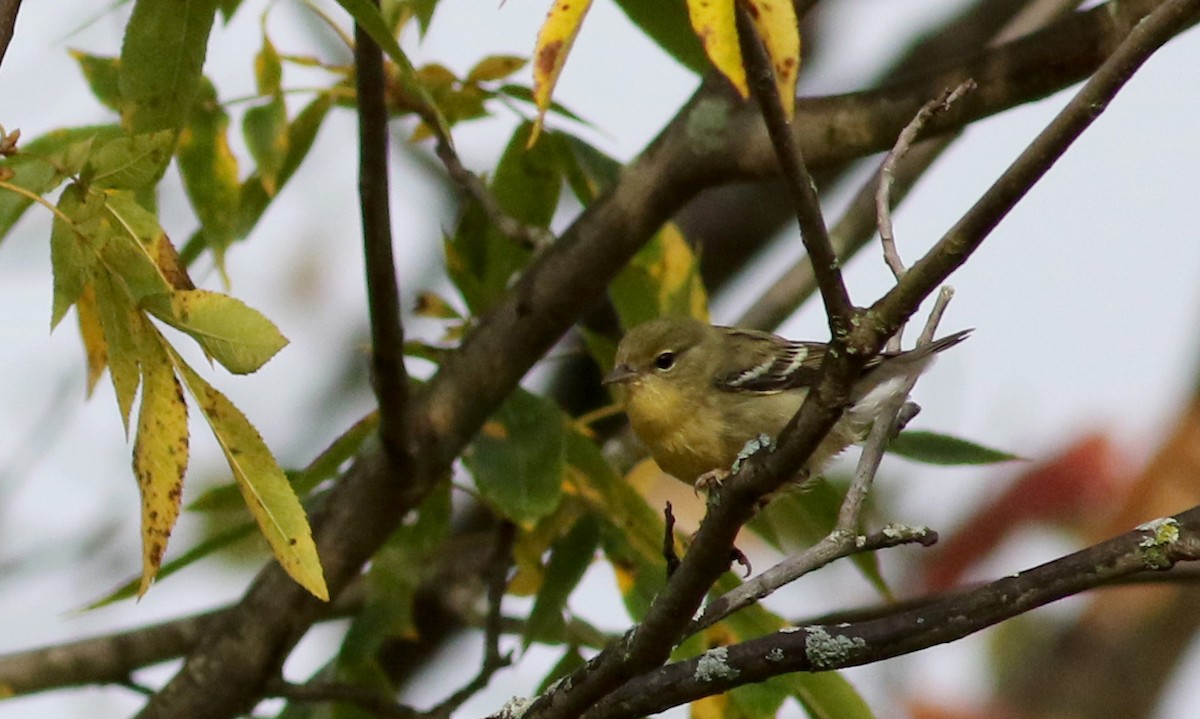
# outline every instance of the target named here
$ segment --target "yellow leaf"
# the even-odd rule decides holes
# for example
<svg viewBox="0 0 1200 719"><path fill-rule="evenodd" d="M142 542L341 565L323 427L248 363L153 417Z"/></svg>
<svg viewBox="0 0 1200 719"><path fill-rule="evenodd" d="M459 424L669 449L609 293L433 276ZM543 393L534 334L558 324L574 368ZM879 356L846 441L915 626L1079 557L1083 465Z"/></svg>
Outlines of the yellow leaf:
<svg viewBox="0 0 1200 719"><path fill-rule="evenodd" d="M749 90L742 60L736 23L735 0L687 0L689 17L694 31L699 38L709 59L718 70L728 79L743 98L749 98Z"/></svg>
<svg viewBox="0 0 1200 719"><path fill-rule="evenodd" d="M533 69L533 94L538 113L527 146L532 147L540 133L545 114L551 103L551 96L572 45L590 6L592 0L556 0L539 32L535 49Z"/></svg>
<svg viewBox="0 0 1200 719"><path fill-rule="evenodd" d="M126 290L105 270L94 274L93 284L107 351L110 375L125 429L128 435L130 413L140 379L138 367L138 339L144 325L132 306L132 302Z"/></svg>
<svg viewBox="0 0 1200 719"><path fill-rule="evenodd" d="M708 321L707 294L699 273L699 260L675 223L667 222L657 235L661 246L661 256L657 264L649 268L650 273L659 281L659 307L672 313L677 313L684 310L691 316Z"/></svg>
<svg viewBox="0 0 1200 719"><path fill-rule="evenodd" d="M140 359L142 378L142 399L133 454L133 469L138 481L142 507L142 523L143 567L138 596L142 596L149 588L161 565L171 531L178 517L181 502L183 479L188 463L188 435L187 410L181 386L163 345L163 338L151 328L144 328Z"/></svg>
<svg viewBox="0 0 1200 719"><path fill-rule="evenodd" d="M295 581L319 599L327 602L329 597L318 555L305 512L283 472L258 432L241 411L172 352L172 360L205 417L219 443L246 503L280 565Z"/></svg>
<svg viewBox="0 0 1200 719"><path fill-rule="evenodd" d="M718 694L700 699L691 703L689 708L691 719L723 719L732 716L729 696L725 694Z"/></svg>
<svg viewBox="0 0 1200 719"><path fill-rule="evenodd" d="M142 301L146 309L160 319L192 336L201 347L227 369L237 375L255 372L289 342L268 318L236 299L216 292L196 289L180 289L147 297Z"/></svg>
<svg viewBox="0 0 1200 719"><path fill-rule="evenodd" d="M775 82L786 116L790 120L794 114L796 86L800 61L800 49L801 43L796 15L792 0L744 0L745 6L759 37L762 41L773 70Z"/></svg>
<svg viewBox="0 0 1200 719"><path fill-rule="evenodd" d="M105 340L93 281L86 284L76 306L81 337L84 345L87 363L87 381L86 394L90 398L101 375L106 367L108 350Z"/></svg>

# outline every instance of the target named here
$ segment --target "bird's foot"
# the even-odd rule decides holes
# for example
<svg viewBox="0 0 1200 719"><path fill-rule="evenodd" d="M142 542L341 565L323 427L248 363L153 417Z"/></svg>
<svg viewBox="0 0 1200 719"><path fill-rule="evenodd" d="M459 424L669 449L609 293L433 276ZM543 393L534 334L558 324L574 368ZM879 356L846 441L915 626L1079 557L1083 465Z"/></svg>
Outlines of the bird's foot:
<svg viewBox="0 0 1200 719"><path fill-rule="evenodd" d="M724 482L733 473L728 469L719 468L708 471L698 477L693 484L694 490L697 495L706 494L710 494L720 488Z"/></svg>

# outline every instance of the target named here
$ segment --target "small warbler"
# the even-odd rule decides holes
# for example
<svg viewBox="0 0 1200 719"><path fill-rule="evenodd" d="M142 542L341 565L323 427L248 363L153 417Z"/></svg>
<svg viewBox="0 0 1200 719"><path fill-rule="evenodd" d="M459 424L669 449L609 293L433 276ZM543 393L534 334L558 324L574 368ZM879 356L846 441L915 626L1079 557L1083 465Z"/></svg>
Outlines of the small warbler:
<svg viewBox="0 0 1200 719"><path fill-rule="evenodd" d="M652 320L629 330L618 346L613 370L604 378L605 385L615 385L636 436L647 446L660 468L682 481L704 488L728 475L727 471L750 441L764 435L774 440L800 407L810 387L817 381L828 344L792 341L767 332L709 325L695 319L675 317ZM805 465L809 478L820 472L828 461L852 443L863 440L887 398L893 395L905 379L926 370L936 354L964 340L971 330L963 330L908 352L883 353L872 359L851 391L851 405Z"/></svg>

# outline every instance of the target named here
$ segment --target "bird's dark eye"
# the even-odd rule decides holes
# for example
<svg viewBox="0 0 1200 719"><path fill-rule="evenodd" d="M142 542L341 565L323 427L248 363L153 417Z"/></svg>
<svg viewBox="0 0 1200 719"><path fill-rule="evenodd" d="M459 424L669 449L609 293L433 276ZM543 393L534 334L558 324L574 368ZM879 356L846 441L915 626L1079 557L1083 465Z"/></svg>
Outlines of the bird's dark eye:
<svg viewBox="0 0 1200 719"><path fill-rule="evenodd" d="M665 351L656 356L654 360L655 367L664 371L669 370L674 366L676 359L676 353L669 351Z"/></svg>

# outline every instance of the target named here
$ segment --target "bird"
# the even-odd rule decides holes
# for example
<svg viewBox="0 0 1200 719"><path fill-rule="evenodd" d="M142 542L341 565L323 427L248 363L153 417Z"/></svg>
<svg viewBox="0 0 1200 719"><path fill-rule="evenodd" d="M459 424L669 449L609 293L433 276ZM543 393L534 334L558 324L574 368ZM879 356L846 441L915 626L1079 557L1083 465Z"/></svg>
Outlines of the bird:
<svg viewBox="0 0 1200 719"><path fill-rule="evenodd" d="M690 317L666 317L645 322L628 331L618 345L613 368L602 381L613 389L637 436L663 471L697 488L711 489L726 477L733 463L768 438L772 442L796 413L817 378L829 344L789 340L768 332L709 324ZM851 390L849 407L805 465L803 478L816 477L829 461L848 446L864 439L886 402L906 379L927 370L935 355L963 341L972 330L959 331L912 350L882 353L871 359Z"/></svg>

